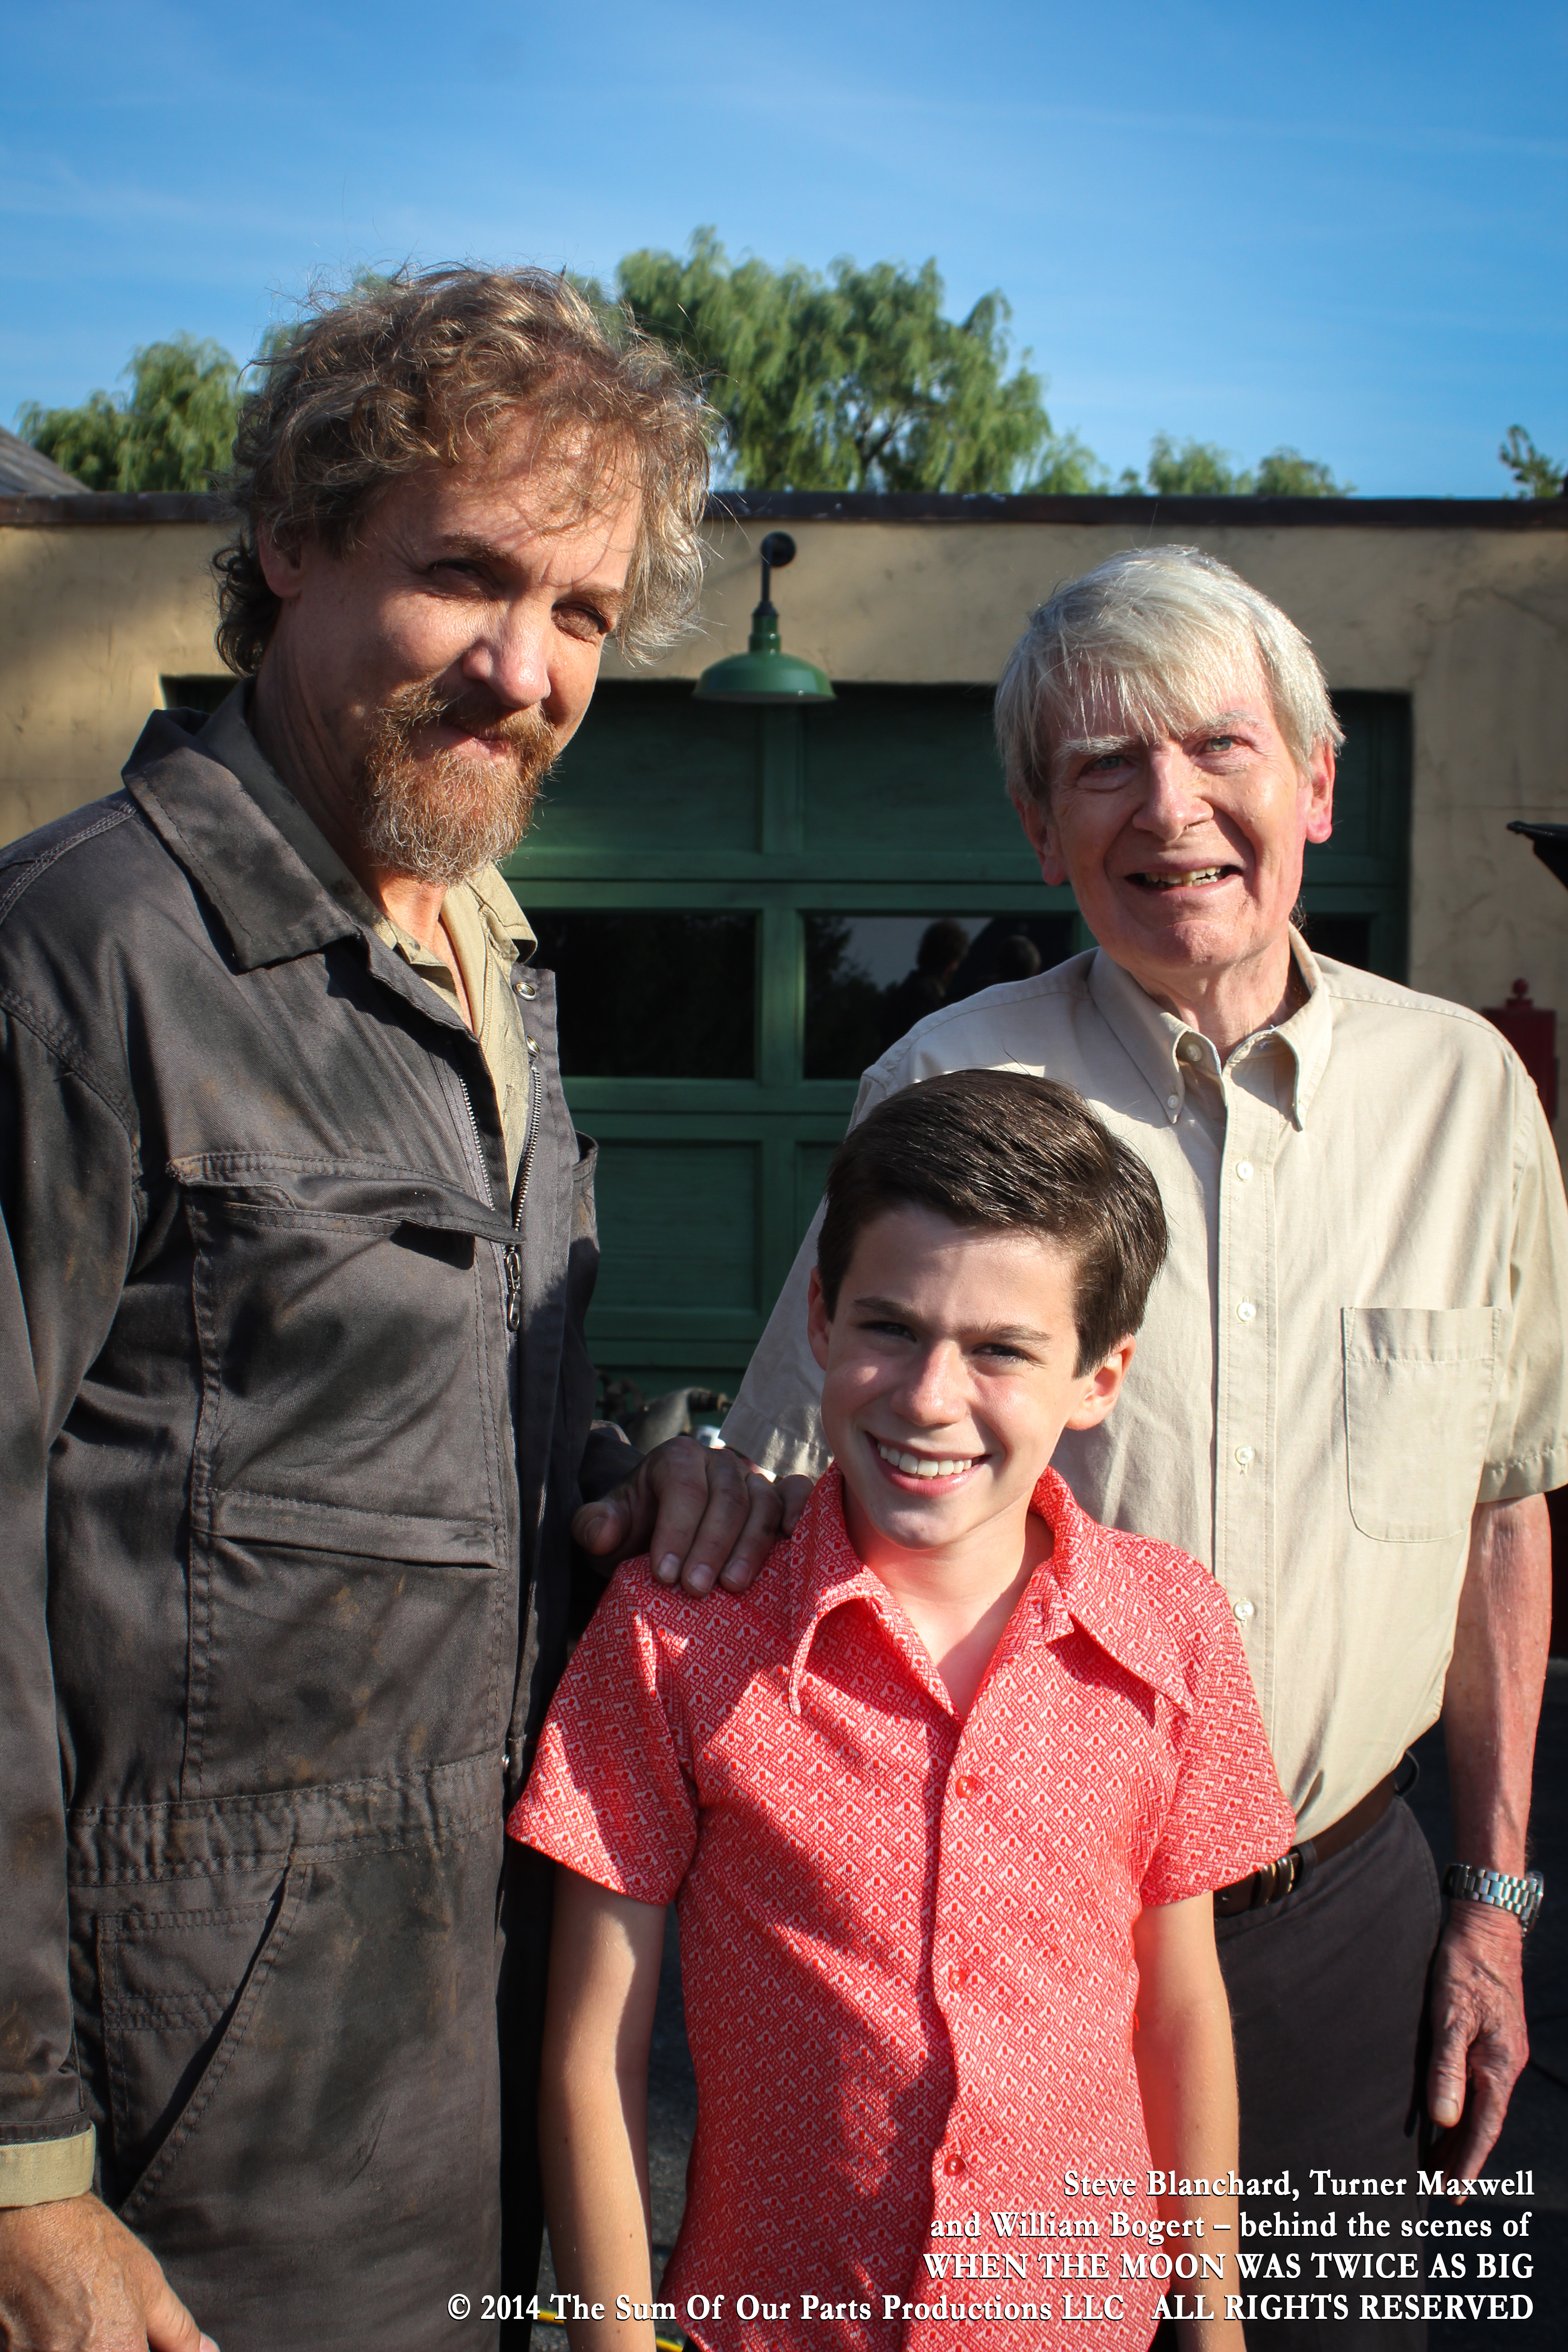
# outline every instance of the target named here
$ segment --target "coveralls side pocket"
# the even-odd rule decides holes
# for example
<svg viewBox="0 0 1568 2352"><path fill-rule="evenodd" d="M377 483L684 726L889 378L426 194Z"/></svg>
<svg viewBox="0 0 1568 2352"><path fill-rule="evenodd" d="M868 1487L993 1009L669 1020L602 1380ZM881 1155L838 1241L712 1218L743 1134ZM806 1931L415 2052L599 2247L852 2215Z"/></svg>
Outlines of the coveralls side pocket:
<svg viewBox="0 0 1568 2352"><path fill-rule="evenodd" d="M306 1896L310 1869L291 1861L268 1895L261 1887L210 1889L239 1900L102 1915L98 1922L98 1949L116 2174L121 2186L121 2218L133 2229L193 2143L263 2011L270 1983Z"/></svg>

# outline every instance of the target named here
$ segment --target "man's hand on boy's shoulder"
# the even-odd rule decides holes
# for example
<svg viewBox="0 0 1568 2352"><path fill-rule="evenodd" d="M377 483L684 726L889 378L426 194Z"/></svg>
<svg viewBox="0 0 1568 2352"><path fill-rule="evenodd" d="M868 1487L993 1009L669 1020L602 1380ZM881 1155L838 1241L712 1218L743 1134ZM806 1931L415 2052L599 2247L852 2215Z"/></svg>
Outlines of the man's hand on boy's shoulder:
<svg viewBox="0 0 1568 2352"><path fill-rule="evenodd" d="M573 1539L608 1570L621 1560L647 1551L657 1579L700 1596L719 1583L732 1593L745 1591L774 1541L791 1533L812 1491L812 1481L797 1475L773 1482L733 1448L707 1448L689 1436L678 1436L652 1449L631 1476L605 1496L581 1507L573 1519Z"/></svg>

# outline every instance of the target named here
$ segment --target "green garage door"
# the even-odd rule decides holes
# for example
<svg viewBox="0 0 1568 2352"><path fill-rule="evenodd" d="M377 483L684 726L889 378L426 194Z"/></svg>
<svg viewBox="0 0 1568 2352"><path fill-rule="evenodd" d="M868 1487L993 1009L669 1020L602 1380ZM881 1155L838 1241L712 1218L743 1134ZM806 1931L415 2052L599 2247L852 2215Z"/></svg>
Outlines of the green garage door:
<svg viewBox="0 0 1568 2352"><path fill-rule="evenodd" d="M732 1392L815 1206L828 1158L847 1120L859 1072L901 1029L918 995L900 990L933 919L952 920L950 997L1059 960L1089 943L1068 890L1046 890L1000 784L986 689L841 687L836 702L804 711L697 703L684 684L601 685L584 731L563 757L535 831L507 869L561 983L563 1066L574 1118L602 1146L597 1199L604 1264L588 1333L600 1373L652 1393L692 1382ZM1308 854L1309 937L1326 952L1404 977L1410 758L1408 705L1401 696L1344 695L1337 699L1347 730L1333 841Z"/></svg>

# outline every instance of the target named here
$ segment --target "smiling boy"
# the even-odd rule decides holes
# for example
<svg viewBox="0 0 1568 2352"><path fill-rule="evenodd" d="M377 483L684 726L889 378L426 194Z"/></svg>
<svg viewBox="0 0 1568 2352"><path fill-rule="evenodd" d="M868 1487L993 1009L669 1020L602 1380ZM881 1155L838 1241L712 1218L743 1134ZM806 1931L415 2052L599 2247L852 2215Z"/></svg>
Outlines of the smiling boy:
<svg viewBox="0 0 1568 2352"><path fill-rule="evenodd" d="M679 1902L699 2110L684 2226L661 2291L703 2352L831 2338L846 2346L949 2346L957 2304L966 2347L1036 2347L1092 2315L1099 2343L1140 2352L1156 2325L1159 2278L1124 2274L1107 2202L1075 2205L1103 2235L1019 2234L989 2217L1063 2213L1069 2169L1121 2179L1126 2247L1185 2223L1194 2252L1226 2258L1236 2246L1234 2197L1150 2195L1150 2170L1226 2185L1237 2158L1234 2079L1210 1895L1289 1843L1290 1832L1228 1609L1205 1571L1170 1547L1098 1528L1047 1466L1063 1429L1093 1427L1114 1405L1166 1237L1154 1181L1068 1089L1012 1071L941 1076L887 1101L847 1137L831 1170L808 1316L835 1466L751 1597L700 1607L626 1570L605 1599L555 1701L529 1788L508 1828L560 1862L542 2139L557 2276L604 2319L574 2322L573 2344L648 2347L650 2299L646 2141L647 2060L666 1904ZM1190 2326L1205 2352L1241 2340L1220 2316Z"/></svg>

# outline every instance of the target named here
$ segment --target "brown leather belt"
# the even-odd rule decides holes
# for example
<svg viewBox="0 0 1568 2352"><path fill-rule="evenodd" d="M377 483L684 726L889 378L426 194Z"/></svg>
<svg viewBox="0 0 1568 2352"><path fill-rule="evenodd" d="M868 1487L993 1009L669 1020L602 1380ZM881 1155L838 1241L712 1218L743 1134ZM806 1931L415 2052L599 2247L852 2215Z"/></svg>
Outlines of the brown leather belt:
<svg viewBox="0 0 1568 2352"><path fill-rule="evenodd" d="M1282 1899L1307 1877L1315 1865L1339 1853L1371 1829L1387 1810L1395 1794L1412 1784L1413 1776L1401 1780L1404 1763L1383 1779L1348 1812L1312 1839L1293 1846L1286 1854L1240 1881L1214 1893L1215 1916L1226 1916Z"/></svg>

